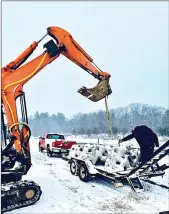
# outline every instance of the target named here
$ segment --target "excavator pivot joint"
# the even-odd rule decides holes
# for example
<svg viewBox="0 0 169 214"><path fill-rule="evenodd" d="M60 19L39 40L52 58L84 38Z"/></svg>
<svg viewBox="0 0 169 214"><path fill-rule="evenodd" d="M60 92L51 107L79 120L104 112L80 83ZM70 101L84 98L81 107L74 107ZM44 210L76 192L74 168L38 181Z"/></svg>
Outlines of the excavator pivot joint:
<svg viewBox="0 0 169 214"><path fill-rule="evenodd" d="M53 57L55 56L61 52L59 48L57 46L52 39L51 40L46 43L45 43L43 47L47 49L47 52L51 55L49 56Z"/></svg>

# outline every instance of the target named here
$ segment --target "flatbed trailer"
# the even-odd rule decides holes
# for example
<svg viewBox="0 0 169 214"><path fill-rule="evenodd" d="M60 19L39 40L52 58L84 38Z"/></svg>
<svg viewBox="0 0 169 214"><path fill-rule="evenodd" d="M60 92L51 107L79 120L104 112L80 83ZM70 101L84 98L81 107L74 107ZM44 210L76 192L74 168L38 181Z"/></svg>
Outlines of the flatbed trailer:
<svg viewBox="0 0 169 214"><path fill-rule="evenodd" d="M101 166L93 165L91 161L89 160L84 160L77 158L73 157L68 161L70 165L70 171L72 175L77 175L81 181L86 182L90 181L92 177L101 176L111 179L113 182L114 187L122 187L126 181L134 192L138 191L135 189L140 189L144 190L144 187L140 179L143 178L149 178L153 177L162 176L165 174L165 170L169 168L169 165L164 164L161 166L159 165L159 161L166 156L169 155L169 140L165 143L153 153L151 158L146 162L139 164L138 167L132 168L126 169L128 170L118 171L120 170L109 171L103 166Z"/></svg>

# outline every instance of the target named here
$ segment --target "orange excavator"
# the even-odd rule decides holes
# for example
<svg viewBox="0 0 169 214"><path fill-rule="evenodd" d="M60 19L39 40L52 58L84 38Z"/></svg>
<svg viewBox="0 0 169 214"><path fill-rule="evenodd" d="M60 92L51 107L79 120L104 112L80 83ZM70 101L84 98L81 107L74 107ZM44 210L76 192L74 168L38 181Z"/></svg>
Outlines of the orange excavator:
<svg viewBox="0 0 169 214"><path fill-rule="evenodd" d="M82 48L67 31L59 27L53 26L48 28L47 27L47 32L38 42L34 42L22 53L13 61L2 68L1 97L2 102L1 107L1 140L4 146L1 149L1 179L2 183L1 188L1 198L2 212L5 212L31 205L38 201L42 193L40 186L33 181L22 180L22 176L27 174L32 164L29 143L31 135L31 131L29 126L26 105L25 94L23 90L23 86L40 71L51 62L58 58L61 54L76 64L94 77L99 80L98 84L93 88L89 88L83 87L78 90L79 93L90 100L96 102L107 97L112 93L111 88L109 84L110 74L104 72L98 68L96 64L94 64L93 60ZM25 62L34 51L38 45L48 34L51 38L51 40L44 44L43 48L45 49L41 55L26 63ZM22 116L22 121L19 121L16 103L17 98L20 98L20 104ZM6 118L6 124L4 123Z"/></svg>

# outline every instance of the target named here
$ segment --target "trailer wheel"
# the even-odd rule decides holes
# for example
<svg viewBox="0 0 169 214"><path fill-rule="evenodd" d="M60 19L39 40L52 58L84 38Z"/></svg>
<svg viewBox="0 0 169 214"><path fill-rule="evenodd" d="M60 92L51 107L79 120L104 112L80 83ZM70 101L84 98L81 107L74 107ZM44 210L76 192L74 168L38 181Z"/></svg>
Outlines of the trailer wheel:
<svg viewBox="0 0 169 214"><path fill-rule="evenodd" d="M70 170L71 174L77 176L78 174L78 161L74 160L71 160L70 163Z"/></svg>
<svg viewBox="0 0 169 214"><path fill-rule="evenodd" d="M88 182L90 180L91 176L85 164L83 162L81 165L80 163L79 172L79 176L80 180L84 182Z"/></svg>

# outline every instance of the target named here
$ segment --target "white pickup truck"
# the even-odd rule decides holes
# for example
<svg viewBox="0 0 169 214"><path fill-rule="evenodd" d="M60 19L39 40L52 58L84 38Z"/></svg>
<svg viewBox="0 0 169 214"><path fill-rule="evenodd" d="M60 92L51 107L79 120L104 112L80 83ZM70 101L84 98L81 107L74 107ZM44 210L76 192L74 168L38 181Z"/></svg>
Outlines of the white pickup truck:
<svg viewBox="0 0 169 214"><path fill-rule="evenodd" d="M47 151L47 155L51 157L54 153L60 154L64 153L68 153L73 144L77 144L76 141L66 141L64 135L62 135L54 133L48 133L43 136L44 137L39 137L39 151L42 152L45 150Z"/></svg>

